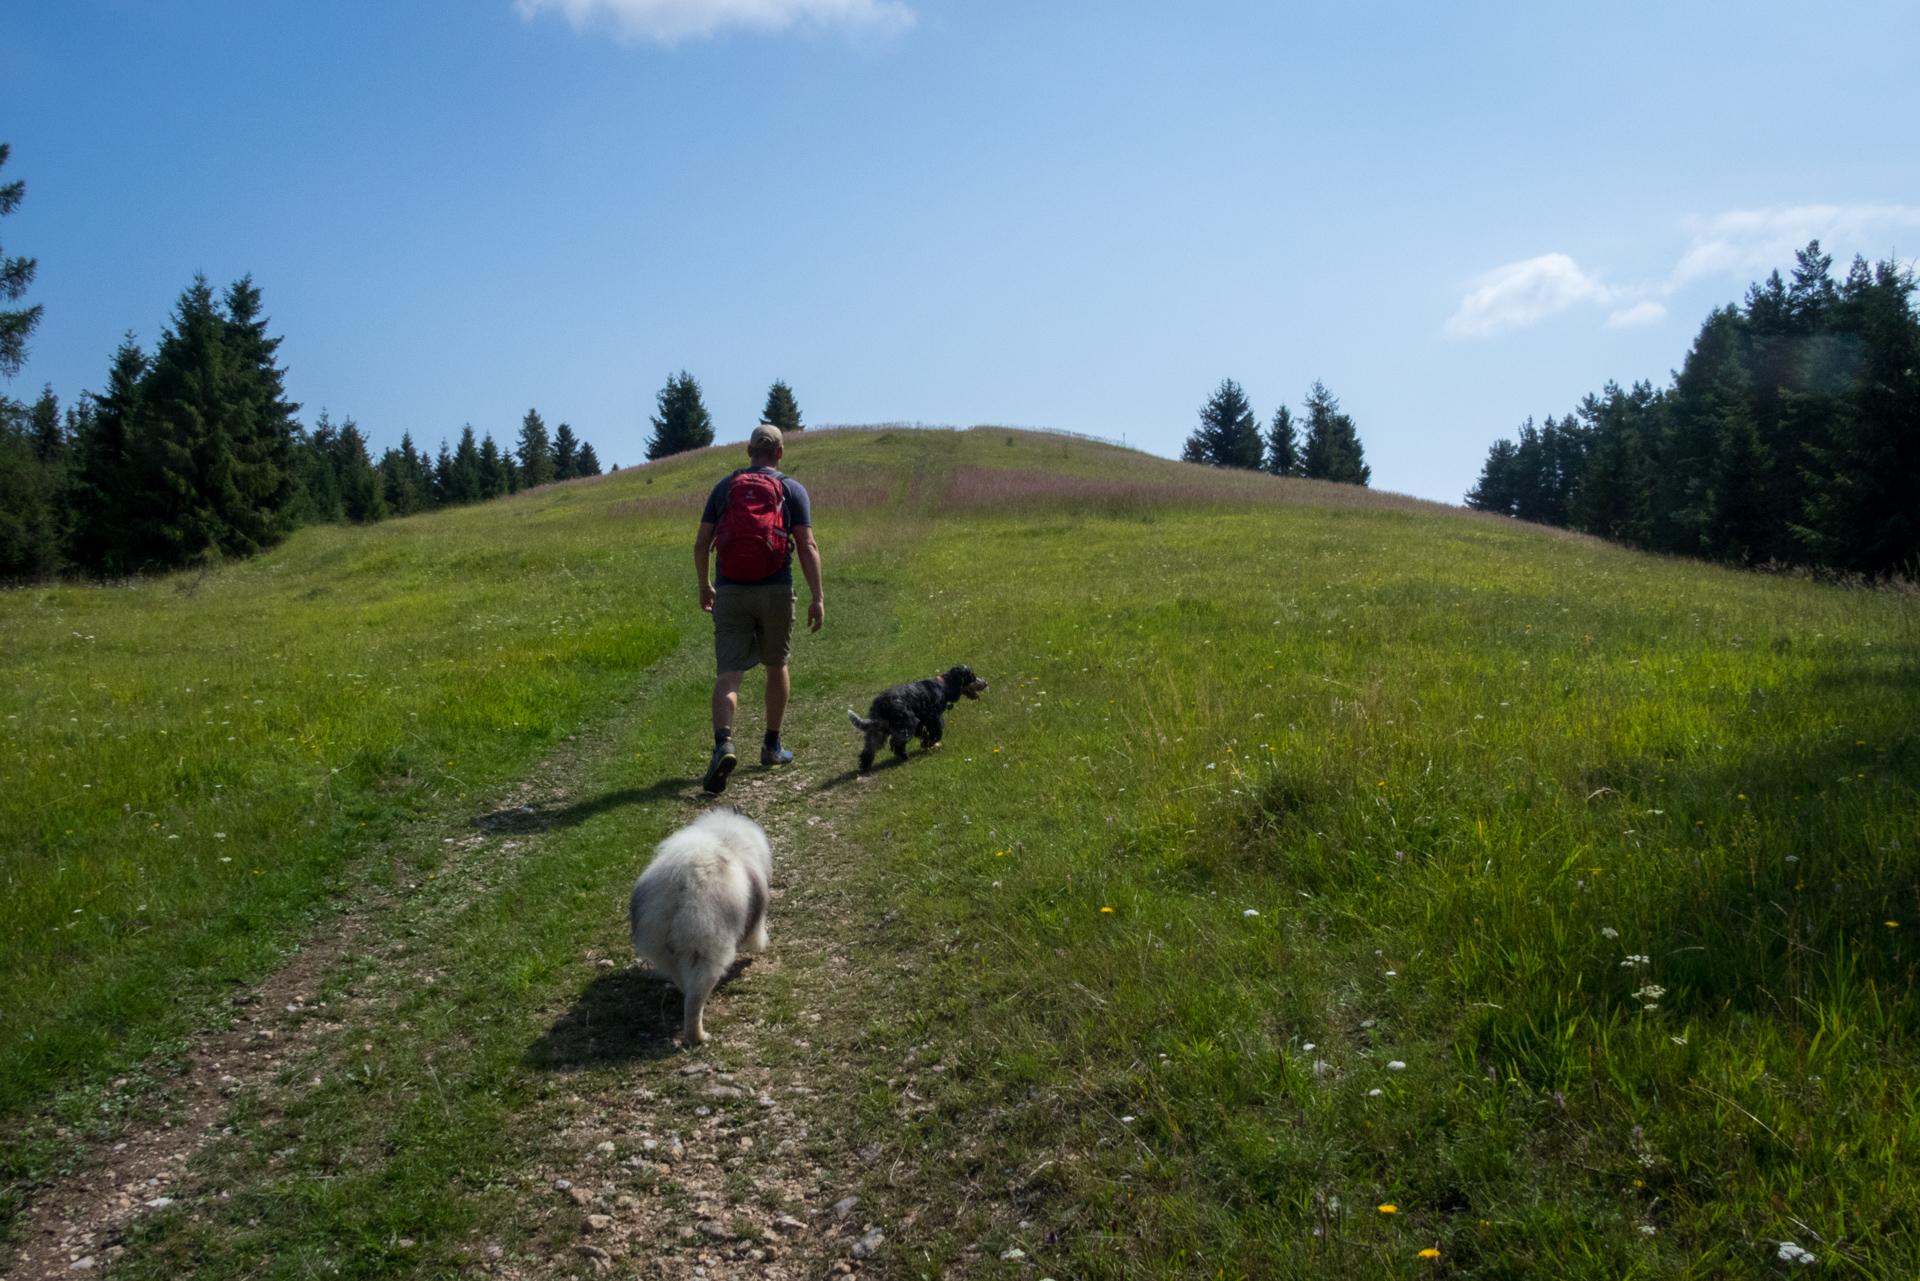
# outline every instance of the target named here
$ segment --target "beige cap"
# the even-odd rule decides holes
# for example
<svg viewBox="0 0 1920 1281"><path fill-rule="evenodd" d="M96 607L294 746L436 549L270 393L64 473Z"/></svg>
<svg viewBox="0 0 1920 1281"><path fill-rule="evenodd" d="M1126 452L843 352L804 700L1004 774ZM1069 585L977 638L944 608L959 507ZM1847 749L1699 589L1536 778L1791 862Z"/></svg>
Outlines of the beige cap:
<svg viewBox="0 0 1920 1281"><path fill-rule="evenodd" d="M779 428L769 423L763 422L755 427L749 438L748 447L751 453L783 448L783 437Z"/></svg>

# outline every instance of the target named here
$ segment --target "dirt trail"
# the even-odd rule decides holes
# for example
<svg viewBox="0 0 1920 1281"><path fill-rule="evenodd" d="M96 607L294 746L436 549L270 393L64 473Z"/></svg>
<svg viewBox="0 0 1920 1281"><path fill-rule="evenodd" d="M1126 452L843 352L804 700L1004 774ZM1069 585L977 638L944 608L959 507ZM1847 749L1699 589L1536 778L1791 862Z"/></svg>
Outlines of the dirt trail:
<svg viewBox="0 0 1920 1281"><path fill-rule="evenodd" d="M540 1212L549 1248L571 1247L599 1273L697 1278L818 1276L858 1269L885 1249L886 1228L864 1212L856 1189L880 1152L837 1125L855 1081L843 1047L870 977L856 971L842 951L853 904L840 879L852 851L839 832L866 785L802 766L775 772L743 771L722 799L765 825L776 851L769 952L738 969L709 1006L710 1044L637 1063L631 1074L580 1073L578 1086L557 1091L527 1122L532 1196L550 1201ZM590 991L550 1031L544 1048L555 1064L587 1064L596 1057L594 1010L628 1005L635 989L652 989L659 1029L678 1025L679 998L621 959L603 997ZM535 1276L547 1271L537 1251L533 1258L494 1264L502 1277ZM792 1015L776 1023L753 1014L776 998Z"/></svg>
<svg viewBox="0 0 1920 1281"><path fill-rule="evenodd" d="M233 999L239 1008L232 1031L206 1034L191 1043L182 1071L159 1082L169 1103L167 1120L139 1119L123 1127L113 1141L88 1151L79 1171L42 1188L33 1199L4 1277L21 1279L71 1276L104 1267L125 1253L119 1241L129 1220L172 1205L193 1182L192 1156L219 1136L232 1097L300 1059L317 1031L341 1027L323 1006L310 1003L320 978L364 936L370 913L378 913L386 897L370 886L358 906L311 935L294 959L257 987Z"/></svg>
<svg viewBox="0 0 1920 1281"><path fill-rule="evenodd" d="M876 981L850 964L843 947L855 912L847 872L861 854L841 834L871 783L852 775L850 752L778 770L743 767L721 800L762 821L776 850L769 951L722 984L708 1010L712 1043L689 1051L666 1045L661 1030L678 1024L678 999L621 948L582 958L596 972L535 1048L548 1058L554 1089L517 1119L524 1187L504 1223L470 1245L471 1274L529 1278L556 1274L774 1279L827 1276L885 1264L887 1228L864 1213L856 1189L879 1152L841 1124L856 1083L847 1048L869 1007L861 993ZM313 930L287 965L235 1000L234 1030L205 1034L190 1047L182 1074L159 1083L170 1099L165 1121L135 1120L85 1154L80 1170L37 1191L3 1276L23 1280L112 1271L130 1221L176 1206L194 1219L232 1193L196 1167L195 1155L222 1138L228 1113L245 1094L259 1117L281 1113L334 1069L361 1033L391 1024L390 993L316 1003L322 982L354 957L381 951L419 916L412 884L389 895L367 885L347 910ZM612 723L584 731L529 773L492 813L428 837L448 845L434 913L461 910L447 873L458 863L480 883L493 864L533 859L550 839L545 817L581 794L581 781L620 731ZM676 826L710 802L693 782L663 797ZM604 1040L657 1041L645 1054L609 1055ZM620 1028L620 1020L651 1003L650 1029ZM796 716L825 717L829 709L795 706Z"/></svg>

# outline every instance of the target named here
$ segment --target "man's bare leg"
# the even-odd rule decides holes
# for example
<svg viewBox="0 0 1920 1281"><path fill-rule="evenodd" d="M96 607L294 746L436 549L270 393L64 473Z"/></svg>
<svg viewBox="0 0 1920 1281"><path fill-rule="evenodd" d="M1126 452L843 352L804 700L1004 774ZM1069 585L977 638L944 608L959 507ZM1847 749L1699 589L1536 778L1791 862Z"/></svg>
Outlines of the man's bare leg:
<svg viewBox="0 0 1920 1281"><path fill-rule="evenodd" d="M717 742L723 734L730 734L735 717L739 691L745 676L745 671L722 672L717 676L712 699L712 720ZM783 680L782 707L785 701Z"/></svg>
<svg viewBox="0 0 1920 1281"><path fill-rule="evenodd" d="M790 695L790 669L786 666L767 668L766 700L767 732L777 734L781 728L785 711Z"/></svg>
<svg viewBox="0 0 1920 1281"><path fill-rule="evenodd" d="M731 744L731 730L737 704L738 691L745 675L743 671L720 673L716 679L712 702L715 743L703 784L707 792L716 794L724 790L727 778L737 763L737 756Z"/></svg>
<svg viewBox="0 0 1920 1281"><path fill-rule="evenodd" d="M791 764L793 757L780 743L780 730L790 693L790 678L788 666L768 667L766 691L767 728L763 741L760 759L763 766L775 766Z"/></svg>

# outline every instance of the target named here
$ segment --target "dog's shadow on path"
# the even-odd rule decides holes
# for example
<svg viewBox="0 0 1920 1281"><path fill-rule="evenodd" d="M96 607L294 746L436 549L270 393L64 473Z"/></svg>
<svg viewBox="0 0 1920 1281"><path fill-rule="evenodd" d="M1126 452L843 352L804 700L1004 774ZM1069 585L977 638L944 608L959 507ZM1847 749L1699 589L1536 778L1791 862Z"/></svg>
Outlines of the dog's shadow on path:
<svg viewBox="0 0 1920 1281"><path fill-rule="evenodd" d="M866 776L873 779L887 771L907 767L916 759L929 753L924 749L918 749L905 758L895 756L890 753L883 759L878 759ZM814 791L820 793L836 790L860 779L862 774L856 769L849 769L838 775L824 779L815 786Z"/></svg>
<svg viewBox="0 0 1920 1281"><path fill-rule="evenodd" d="M588 984L570 1007L525 1051L524 1064L532 1069L561 1071L609 1064L639 1062L666 1058L682 1052L675 1039L682 1029L683 997L680 991L646 967L630 966L601 974ZM732 982L751 965L753 957L742 957L732 968L721 986Z"/></svg>

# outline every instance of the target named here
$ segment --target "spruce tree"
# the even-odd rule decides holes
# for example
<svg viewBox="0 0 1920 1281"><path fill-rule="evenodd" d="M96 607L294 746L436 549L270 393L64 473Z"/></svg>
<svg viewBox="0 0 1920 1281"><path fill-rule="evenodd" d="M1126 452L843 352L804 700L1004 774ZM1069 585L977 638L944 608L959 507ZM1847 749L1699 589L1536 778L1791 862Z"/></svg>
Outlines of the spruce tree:
<svg viewBox="0 0 1920 1281"><path fill-rule="evenodd" d="M549 483L555 479L555 461L551 444L545 424L536 410L530 409L523 419L517 448L520 488L531 488Z"/></svg>
<svg viewBox="0 0 1920 1281"><path fill-rule="evenodd" d="M776 380L770 387L760 420L778 428L784 433L803 431L801 415L790 387L782 380Z"/></svg>
<svg viewBox="0 0 1920 1281"><path fill-rule="evenodd" d="M713 445L714 432L710 416L703 402L699 384L689 372L683 370L670 378L657 397L657 414L650 419L653 430L647 444L647 458L652 460Z"/></svg>
<svg viewBox="0 0 1920 1281"><path fill-rule="evenodd" d="M1465 496L1465 505L1472 509L1513 516L1516 503L1515 467L1517 450L1513 441L1501 438L1492 445L1478 480Z"/></svg>
<svg viewBox="0 0 1920 1281"><path fill-rule="evenodd" d="M1232 379L1224 379L1200 411L1200 423L1188 440L1182 459L1214 466L1259 470L1262 461L1263 443L1254 413L1240 385Z"/></svg>
<svg viewBox="0 0 1920 1281"><path fill-rule="evenodd" d="M1338 402L1320 381L1316 380L1306 398L1307 420L1302 456L1302 473L1305 477L1366 486L1370 479L1370 467L1366 464L1355 424L1349 416L1340 411Z"/></svg>
<svg viewBox="0 0 1920 1281"><path fill-rule="evenodd" d="M234 284L219 304L201 276L182 295L145 375L129 440L137 513L129 567L184 565L250 554L276 543L291 527L297 488L291 468L295 405L284 399L283 373L273 361L279 340L267 337L257 289L247 277Z"/></svg>
<svg viewBox="0 0 1920 1281"><path fill-rule="evenodd" d="M434 482L434 462L424 449L419 449L414 446L409 433L403 433L403 460L413 484L416 497L415 511L429 510L435 505Z"/></svg>
<svg viewBox="0 0 1920 1281"><path fill-rule="evenodd" d="M596 455L590 443L582 442L576 464L578 476L596 476L602 473L602 469Z"/></svg>
<svg viewBox="0 0 1920 1281"><path fill-rule="evenodd" d="M0 396L0 579L36 578L58 569L60 561L64 461L44 461L38 447L35 411L11 399Z"/></svg>
<svg viewBox="0 0 1920 1281"><path fill-rule="evenodd" d="M346 519L357 524L384 520L389 514L382 475L374 465L368 451L365 438L351 417L340 426L335 445L336 470Z"/></svg>
<svg viewBox="0 0 1920 1281"><path fill-rule="evenodd" d="M1519 428L1517 440L1502 458L1501 510L1521 520L1562 527L1568 524L1569 504L1578 485L1591 439L1591 430L1570 414L1557 422L1550 414L1538 428L1530 417Z"/></svg>
<svg viewBox="0 0 1920 1281"><path fill-rule="evenodd" d="M469 424L464 426L451 461L451 473L448 487L449 503L468 504L480 501L484 497L481 467L481 456L473 428Z"/></svg>
<svg viewBox="0 0 1920 1281"><path fill-rule="evenodd" d="M379 464L383 495L392 516L407 516L423 510L431 505L431 475L425 475L425 460L418 455L410 434L403 432L401 446L386 450Z"/></svg>
<svg viewBox="0 0 1920 1281"><path fill-rule="evenodd" d="M1761 559L1774 531L1766 511L1769 459L1746 403L1731 397L1725 404L1708 481L1706 510L1702 530L1702 548L1718 559L1739 565Z"/></svg>
<svg viewBox="0 0 1920 1281"><path fill-rule="evenodd" d="M1804 545L1829 566L1867 574L1916 573L1920 565L1920 423L1920 320L1913 309L1914 276L1894 262L1885 260L1870 271L1858 261L1841 289L1838 307L1859 344L1859 363L1842 411L1834 416L1823 443L1809 447L1804 516L1792 529Z"/></svg>
<svg viewBox="0 0 1920 1281"><path fill-rule="evenodd" d="M510 478L508 472L512 462L503 458L501 452L489 432L483 439L479 452L479 482L480 494L483 500L506 496L510 488Z"/></svg>
<svg viewBox="0 0 1920 1281"><path fill-rule="evenodd" d="M1729 306L1710 313L1675 378L1669 405L1669 426L1656 473L1650 540L1653 550L1703 557L1712 554L1705 541L1709 518L1711 477L1723 425L1748 392L1747 372L1741 357L1747 319L1738 307Z"/></svg>
<svg viewBox="0 0 1920 1281"><path fill-rule="evenodd" d="M1601 396L1587 395L1577 411L1589 430L1591 444L1585 456L1569 510L1569 526L1610 540L1643 547L1650 536L1652 468L1647 442L1660 439L1659 415L1663 408L1663 397L1642 381L1628 392L1609 382Z"/></svg>
<svg viewBox="0 0 1920 1281"><path fill-rule="evenodd" d="M460 485L456 472L454 460L444 437L433 468L433 505L437 507L453 505L461 501L459 495Z"/></svg>
<svg viewBox="0 0 1920 1281"><path fill-rule="evenodd" d="M1636 433L1627 429L1601 438L1588 461L1569 511L1569 527L1617 542L1640 546L1646 537L1648 522L1648 491L1647 464Z"/></svg>
<svg viewBox="0 0 1920 1281"><path fill-rule="evenodd" d="M293 453L293 468L299 483L300 496L297 517L300 524L336 524L346 522L346 516L337 463L337 431L324 408L311 429L297 431Z"/></svg>
<svg viewBox="0 0 1920 1281"><path fill-rule="evenodd" d="M1290 409L1284 404L1277 409L1267 433L1264 469L1277 476L1299 476L1301 467L1300 446Z"/></svg>
<svg viewBox="0 0 1920 1281"><path fill-rule="evenodd" d="M68 452L68 441L60 413L58 399L49 383L29 411L29 421L35 455L41 463L50 467L64 468Z"/></svg>
<svg viewBox="0 0 1920 1281"><path fill-rule="evenodd" d="M26 344L42 315L42 305L37 304L18 309L0 309L0 374L11 380L23 368L27 354ZM9 302L18 302L32 285L37 265L37 259L21 257L7 258L0 254L0 296ZM0 218L10 214L19 206L24 194L24 181L16 180L0 186ZM0 167L4 167L10 155L10 145L0 142Z"/></svg>
<svg viewBox="0 0 1920 1281"><path fill-rule="evenodd" d="M135 466L131 449L132 425L140 415L140 403L149 360L129 333L116 351L105 392L82 400L73 437L67 502L71 517L67 541L67 557L82 568L107 576L119 576L136 570L141 559L139 529L143 522L141 496L135 484Z"/></svg>
<svg viewBox="0 0 1920 1281"><path fill-rule="evenodd" d="M1797 252L1790 286L1773 273L1763 287L1750 291L1739 341L1739 362L1747 407L1770 463L1757 518L1767 528L1764 544L1751 550L1751 560L1805 560L1807 550L1789 531L1800 517L1808 495L1803 472L1813 461L1806 449L1826 441L1832 419L1843 410L1845 389L1858 362L1858 341L1847 329L1847 317L1831 275L1832 260L1814 240Z"/></svg>
<svg viewBox="0 0 1920 1281"><path fill-rule="evenodd" d="M554 479L559 480L573 479L581 474L579 470L579 443L568 423L561 422L555 430L553 444Z"/></svg>
<svg viewBox="0 0 1920 1281"><path fill-rule="evenodd" d="M1814 333L1821 328L1839 301L1838 290L1831 277L1832 257L1822 252L1819 240L1814 238L1804 249L1795 252L1796 264L1788 296L1791 315L1803 332Z"/></svg>

